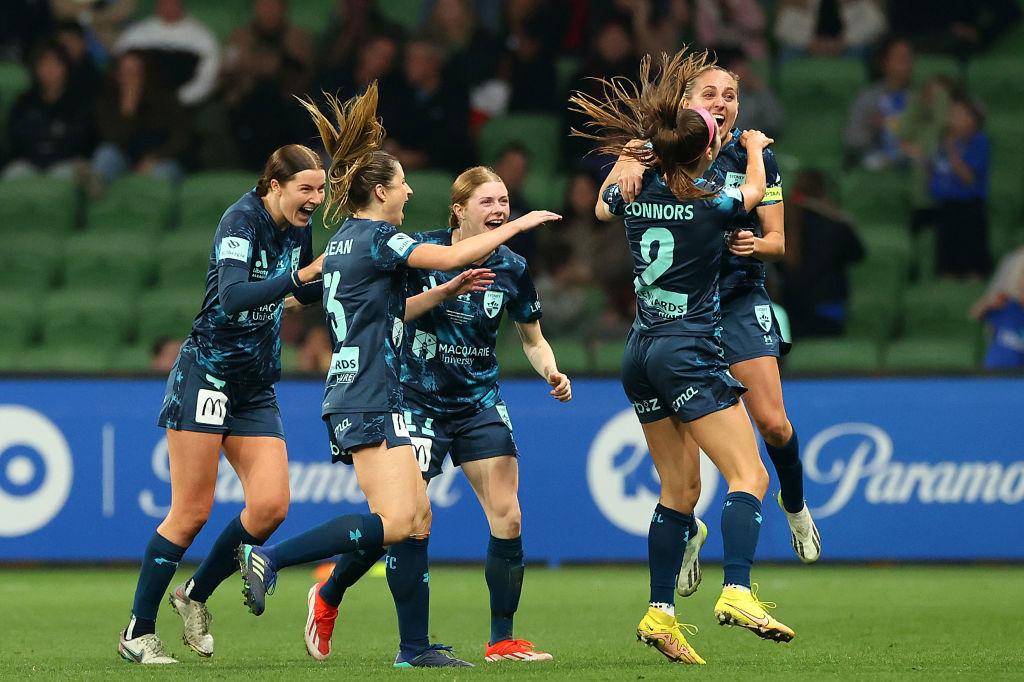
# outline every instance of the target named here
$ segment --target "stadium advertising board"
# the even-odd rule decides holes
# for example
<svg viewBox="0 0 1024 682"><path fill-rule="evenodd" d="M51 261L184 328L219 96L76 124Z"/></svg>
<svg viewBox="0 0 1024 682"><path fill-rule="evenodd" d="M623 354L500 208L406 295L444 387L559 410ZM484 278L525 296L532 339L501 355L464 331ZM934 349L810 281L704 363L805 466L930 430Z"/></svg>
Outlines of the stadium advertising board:
<svg viewBox="0 0 1024 682"><path fill-rule="evenodd" d="M788 410L800 434L809 502L823 538L823 560L1024 560L1020 520L1024 505L1024 422L1018 414L1024 379L863 379L789 382L784 386ZM137 559L170 502L165 434L154 425L165 385L157 380L10 380L0 380L0 560L82 560ZM637 424L617 382L608 379L574 381L575 400L564 406L551 399L543 381L503 381L503 390L521 453L521 497L527 557L554 563L581 560L645 560L647 525L657 497L657 480ZM278 387L290 455L291 509L278 535L285 537L341 513L366 509L351 467L330 464L326 432L317 414L323 390L319 382L284 381ZM481 560L489 531L472 489L458 470L449 468L428 489L435 513L430 555L439 560ZM223 459L211 519L185 558L198 559L207 552L220 528L241 510L243 490ZM762 559L793 559L785 518L773 499L777 486L774 479L763 509L764 521L758 553ZM705 457L702 468L703 492L697 510L712 528L704 557L722 557L717 527L726 485Z"/></svg>

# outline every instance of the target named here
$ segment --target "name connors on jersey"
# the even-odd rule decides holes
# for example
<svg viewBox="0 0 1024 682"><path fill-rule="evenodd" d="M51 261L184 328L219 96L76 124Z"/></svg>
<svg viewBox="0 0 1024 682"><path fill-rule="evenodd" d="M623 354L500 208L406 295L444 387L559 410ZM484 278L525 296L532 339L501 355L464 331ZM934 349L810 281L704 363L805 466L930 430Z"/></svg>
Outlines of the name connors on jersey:
<svg viewBox="0 0 1024 682"><path fill-rule="evenodd" d="M693 220L693 205L649 203L645 202L634 202L625 205L625 214L630 216L662 220Z"/></svg>

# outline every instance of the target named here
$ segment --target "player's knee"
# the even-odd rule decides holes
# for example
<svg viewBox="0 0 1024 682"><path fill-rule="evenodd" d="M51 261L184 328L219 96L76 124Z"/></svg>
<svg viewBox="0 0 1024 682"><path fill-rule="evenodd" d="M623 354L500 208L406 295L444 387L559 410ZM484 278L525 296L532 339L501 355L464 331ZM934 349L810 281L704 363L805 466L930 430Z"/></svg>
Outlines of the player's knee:
<svg viewBox="0 0 1024 682"><path fill-rule="evenodd" d="M166 522L173 530L177 534L193 538L198 534L205 524L208 519L210 511L209 507L201 507L188 509L182 511L172 510L172 513L168 515Z"/></svg>
<svg viewBox="0 0 1024 682"><path fill-rule="evenodd" d="M769 476L766 469L759 459L737 473L728 483L730 490L747 492L761 499L762 499L766 492L769 484Z"/></svg>
<svg viewBox="0 0 1024 682"><path fill-rule="evenodd" d="M493 509L491 515L491 519L492 533L499 537L518 537L521 532L521 510L517 499L512 500Z"/></svg>
<svg viewBox="0 0 1024 682"><path fill-rule="evenodd" d="M784 411L780 410L767 417L757 420L758 429L765 442L773 447L780 447L786 444L792 434L792 429Z"/></svg>
<svg viewBox="0 0 1024 682"><path fill-rule="evenodd" d="M249 506L248 520L253 527L250 531L257 536L265 537L274 532L283 522L287 515L289 501L288 496L284 495L276 498L262 500L256 504Z"/></svg>
<svg viewBox="0 0 1024 682"><path fill-rule="evenodd" d="M394 510L389 513L380 513L384 534L384 545L393 544L404 540L414 533L415 529L416 516L415 511L411 506L407 509Z"/></svg>
<svg viewBox="0 0 1024 682"><path fill-rule="evenodd" d="M423 509L418 509L415 515L413 523L412 535L425 535L429 534L432 522L432 508L428 505Z"/></svg>

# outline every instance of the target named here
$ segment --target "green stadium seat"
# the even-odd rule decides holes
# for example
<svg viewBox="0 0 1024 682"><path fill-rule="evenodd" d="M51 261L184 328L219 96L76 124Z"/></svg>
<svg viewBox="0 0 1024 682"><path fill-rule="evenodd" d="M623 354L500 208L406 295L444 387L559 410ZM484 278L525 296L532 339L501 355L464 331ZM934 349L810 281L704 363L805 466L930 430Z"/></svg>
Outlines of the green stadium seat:
<svg viewBox="0 0 1024 682"><path fill-rule="evenodd" d="M787 371L794 371L824 373L844 373L877 370L880 360L879 345L871 339L840 337L842 338L820 338L797 340L794 344L790 353L784 357L784 366Z"/></svg>
<svg viewBox="0 0 1024 682"><path fill-rule="evenodd" d="M906 336L891 343L884 352L883 367L891 371L925 372L940 371L970 371L978 369L980 365L978 358L978 346L974 341L962 339L947 339L930 337Z"/></svg>
<svg viewBox="0 0 1024 682"><path fill-rule="evenodd" d="M80 196L72 180L67 179L27 177L0 181L0 233L7 234L23 230L29 231L38 238L61 238L73 230L78 222Z"/></svg>
<svg viewBox="0 0 1024 682"><path fill-rule="evenodd" d="M319 35L330 21L336 4L336 0L302 0L298 2L291 2L288 7L290 20L295 24L315 36Z"/></svg>
<svg viewBox="0 0 1024 682"><path fill-rule="evenodd" d="M1019 112L1024 105L1024 80L1020 73L1020 59L1019 55L994 54L983 54L973 57L968 67L967 76L968 89L971 94L979 97L990 108Z"/></svg>
<svg viewBox="0 0 1024 682"><path fill-rule="evenodd" d="M524 199L531 209L560 212L565 204L565 197L568 179L565 175L551 175L540 172L531 172L525 182L523 189Z"/></svg>
<svg viewBox="0 0 1024 682"><path fill-rule="evenodd" d="M202 301L198 298L180 290L152 290L142 294L139 300L137 331L137 341L143 346L149 348L156 340L167 337L183 340L189 334L193 320L200 310Z"/></svg>
<svg viewBox="0 0 1024 682"><path fill-rule="evenodd" d="M282 343L280 356L282 371L284 373L295 373L299 372L298 361L298 350L294 345Z"/></svg>
<svg viewBox="0 0 1024 682"><path fill-rule="evenodd" d="M914 81L920 85L937 76L945 76L958 81L964 81L965 71L962 62L951 56L946 55L917 53L914 57Z"/></svg>
<svg viewBox="0 0 1024 682"><path fill-rule="evenodd" d="M102 197L89 203L86 212L88 230L95 232L109 231L151 233L161 231L170 224L175 193L171 183L161 178L139 175L127 175L119 178L108 188Z"/></svg>
<svg viewBox="0 0 1024 682"><path fill-rule="evenodd" d="M421 0L388 0L379 4L382 15L389 20L398 24L403 27L411 33L416 31L419 27L421 12Z"/></svg>
<svg viewBox="0 0 1024 682"><path fill-rule="evenodd" d="M64 375L71 373L94 373L105 372L113 367L115 357L119 347L100 346L91 344L76 344L58 347L46 346L30 349L20 353L17 370L35 373L60 373Z"/></svg>
<svg viewBox="0 0 1024 682"><path fill-rule="evenodd" d="M105 233L89 233L76 234L65 241L64 274L64 286L70 288L105 288L109 289L140 288L152 282L154 260L158 257L156 240L150 235L131 232L123 234Z"/></svg>
<svg viewBox="0 0 1024 682"><path fill-rule="evenodd" d="M17 98L30 87L31 77L28 68L19 62L11 61L0 61L0 130L7 131L7 118L10 110ZM6 144L6 135L0 139L0 145Z"/></svg>
<svg viewBox="0 0 1024 682"><path fill-rule="evenodd" d="M872 291L853 294L847 304L847 318L844 329L845 337L867 339L879 344L893 338L897 328L900 309L898 298L891 292Z"/></svg>
<svg viewBox="0 0 1024 682"><path fill-rule="evenodd" d="M787 109L787 117L785 131L772 146L780 165L790 168L788 177L792 179L795 169L806 168L816 168L831 173L837 173L841 167L844 153L843 142L843 132L846 121L846 113L837 109L822 109L813 111L806 111L806 103L803 103L804 111L796 111L791 107Z"/></svg>
<svg viewBox="0 0 1024 682"><path fill-rule="evenodd" d="M969 319L968 314L971 304L983 294L986 284L981 283L941 280L909 287L904 292L902 317L904 334L921 338L946 339L961 339L977 343L980 339L981 329L979 323Z"/></svg>
<svg viewBox="0 0 1024 682"><path fill-rule="evenodd" d="M2 243L4 251L15 256L8 259L0 270L0 287L3 291L3 297L28 296L37 297L41 291L49 291L58 280L63 267L64 248L50 240L45 240L30 231L21 231L14 233L2 232Z"/></svg>
<svg viewBox="0 0 1024 682"><path fill-rule="evenodd" d="M420 170L406 172L406 179L414 193L404 208L404 219L401 229L406 232L412 233L439 229L448 226L448 218L450 211L451 186L455 178L445 171Z"/></svg>
<svg viewBox="0 0 1024 682"><path fill-rule="evenodd" d="M579 89L580 83L572 81L581 66L581 58L571 55L562 55L555 58L555 63L556 79L558 92L565 93Z"/></svg>
<svg viewBox="0 0 1024 682"><path fill-rule="evenodd" d="M893 223L874 223L865 221L857 224L857 232L865 248L866 253L865 262L887 263L877 267L897 268L902 263L905 271L906 265L911 260L913 248L913 240L908 223L897 222Z"/></svg>
<svg viewBox="0 0 1024 682"><path fill-rule="evenodd" d="M49 350L91 346L98 349L106 349L108 353L126 342L131 341L134 335L137 292L133 290L110 291L103 289L86 289L60 290L50 295L43 303L42 341Z"/></svg>
<svg viewBox="0 0 1024 682"><path fill-rule="evenodd" d="M238 172L202 172L190 176L183 181L180 191L179 229L212 235L225 211L245 193L255 187L256 179L252 173Z"/></svg>
<svg viewBox="0 0 1024 682"><path fill-rule="evenodd" d="M911 207L910 200L910 172L904 169L886 169L875 171L856 169L844 173L841 179L841 202L843 209L851 214L857 227L867 223L898 223L908 226Z"/></svg>
<svg viewBox="0 0 1024 682"><path fill-rule="evenodd" d="M491 118L481 129L479 140L480 155L486 165L495 165L502 150L511 143L519 143L527 149L529 155L531 173L553 173L559 168L563 133L561 120L558 116L550 114L508 114Z"/></svg>
<svg viewBox="0 0 1024 682"><path fill-rule="evenodd" d="M875 242L865 239L868 243L868 252L864 260L849 267L849 283L852 298L863 295L872 298L886 298L894 302L898 300L908 278L909 251L901 246L887 247L882 245L882 237L874 237Z"/></svg>
<svg viewBox="0 0 1024 682"><path fill-rule="evenodd" d="M198 306L205 289L205 281L212 249L213 231L206 235L194 233L173 233L166 236L160 241L159 254L156 265L158 284L160 288L182 292L185 297L194 296Z"/></svg>
<svg viewBox="0 0 1024 682"><path fill-rule="evenodd" d="M547 339L556 358L559 370L571 377L580 374L586 373L591 370L592 363L589 351L581 340L575 339Z"/></svg>
<svg viewBox="0 0 1024 682"><path fill-rule="evenodd" d="M37 337L41 317L37 298L27 293L6 293L0 299L0 349L13 350L18 350L30 347Z"/></svg>
<svg viewBox="0 0 1024 682"><path fill-rule="evenodd" d="M149 345L140 344L124 345L115 350L109 365L109 369L133 373L150 371L152 349Z"/></svg>
<svg viewBox="0 0 1024 682"><path fill-rule="evenodd" d="M594 343L591 347L591 351L593 355L593 369L595 373L608 376L619 376L621 372L624 344L624 340L621 342L611 342L607 341Z"/></svg>

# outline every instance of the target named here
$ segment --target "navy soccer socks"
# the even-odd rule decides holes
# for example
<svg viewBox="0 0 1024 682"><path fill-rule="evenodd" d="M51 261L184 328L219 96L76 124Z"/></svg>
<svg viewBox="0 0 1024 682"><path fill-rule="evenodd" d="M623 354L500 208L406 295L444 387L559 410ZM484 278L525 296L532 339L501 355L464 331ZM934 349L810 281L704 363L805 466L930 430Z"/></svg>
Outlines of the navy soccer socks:
<svg viewBox="0 0 1024 682"><path fill-rule="evenodd" d="M359 580L387 552L382 546L376 549L357 550L342 555L337 562L331 574L319 590L319 596L326 604L337 608L342 601L345 591Z"/></svg>
<svg viewBox="0 0 1024 682"><path fill-rule="evenodd" d="M262 551L271 563L271 568L276 571L286 567L327 558L359 549L379 549L383 544L383 528L381 518L376 514L348 514L336 518L298 535L271 546L262 547Z"/></svg>
<svg viewBox="0 0 1024 682"><path fill-rule="evenodd" d="M491 616L491 645L512 638L514 614L517 610L521 594L525 567L521 537L502 539L491 536L489 540L485 568L485 578L490 594Z"/></svg>
<svg viewBox="0 0 1024 682"><path fill-rule="evenodd" d="M731 492L726 496L721 518L724 553L724 584L750 587L750 575L761 526L761 502L754 496L745 492Z"/></svg>
<svg viewBox="0 0 1024 682"><path fill-rule="evenodd" d="M388 584L393 596L396 608L400 638L400 660L409 661L429 646L428 624L429 618L429 599L428 538L411 538L390 546L386 560L386 573Z"/></svg>
<svg viewBox="0 0 1024 682"><path fill-rule="evenodd" d="M133 617L125 639L133 639L142 635L155 633L155 622L160 602L171 581L186 548L176 545L154 531L147 545L141 565L132 611Z"/></svg>
<svg viewBox="0 0 1024 682"><path fill-rule="evenodd" d="M695 526L693 515L680 512L667 507L659 503L653 513L648 536L648 551L650 578L650 603L674 608L676 581L682 562L686 544Z"/></svg>
<svg viewBox="0 0 1024 682"><path fill-rule="evenodd" d="M765 443L766 450L773 464L779 479L783 506L785 510L791 513L799 512L804 506L803 476L802 464L799 458L799 443L795 428L788 442L777 448Z"/></svg>
<svg viewBox="0 0 1024 682"><path fill-rule="evenodd" d="M198 568L192 579L192 585L186 596L195 601L205 602L219 584L238 571L238 562L236 558L236 549L240 544L261 545L267 538L257 538L246 531L241 522L240 517L236 517L224 528L207 557Z"/></svg>

